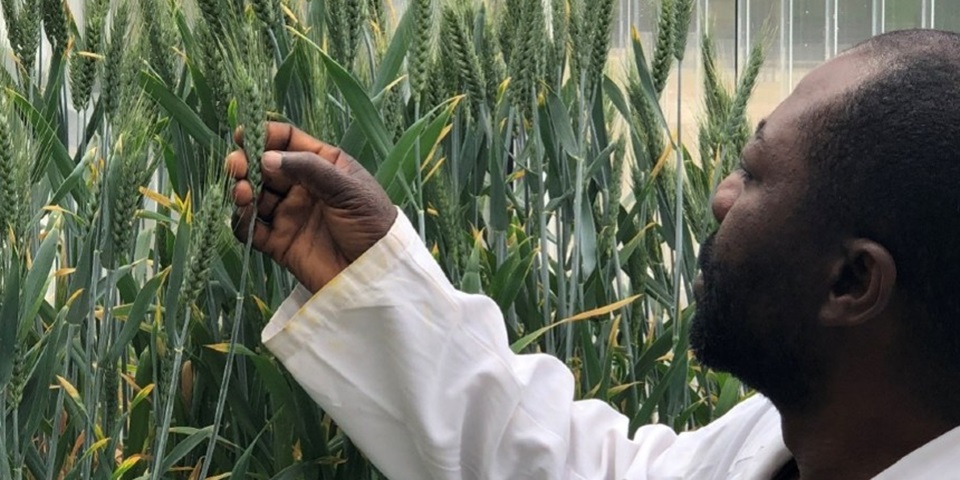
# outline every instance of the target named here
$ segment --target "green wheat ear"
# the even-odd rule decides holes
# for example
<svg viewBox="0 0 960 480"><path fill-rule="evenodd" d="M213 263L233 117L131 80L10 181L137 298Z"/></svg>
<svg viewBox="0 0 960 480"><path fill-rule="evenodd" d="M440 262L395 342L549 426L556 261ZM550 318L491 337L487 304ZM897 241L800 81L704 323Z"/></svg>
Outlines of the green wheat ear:
<svg viewBox="0 0 960 480"><path fill-rule="evenodd" d="M102 85L102 93L100 97L104 104L104 111L107 116L112 118L117 112L121 104L122 88L122 79L127 51L126 46L129 39L130 27L129 16L130 18L129 0L120 0L117 7L114 11L110 31L110 37L106 49L106 54L103 62Z"/></svg>
<svg viewBox="0 0 960 480"><path fill-rule="evenodd" d="M27 226L31 212L30 168L35 159L36 145L9 100L4 96L0 96L0 200L4 208L0 208L0 245L12 234L16 244L12 247L19 247L21 242L26 241Z"/></svg>
<svg viewBox="0 0 960 480"><path fill-rule="evenodd" d="M103 27L109 8L109 0L94 0L86 4L83 36L77 38L70 60L70 84L72 91L72 99L74 108L78 111L84 110L89 103L98 70L98 58L102 57L103 49Z"/></svg>
<svg viewBox="0 0 960 480"><path fill-rule="evenodd" d="M190 308L199 298L210 277L211 266L216 254L216 249L222 236L223 219L225 215L226 207L224 200L224 182L217 178L212 178L209 186L202 198L198 198L199 207L195 208L196 212L193 221L188 267L183 286L182 303L187 309L188 314Z"/></svg>
<svg viewBox="0 0 960 480"><path fill-rule="evenodd" d="M176 57L175 52L179 47L178 42L179 37L174 20L177 13L172 5L166 0L141 0L141 26L148 42L150 64L167 86L172 86L176 84L177 66L175 61Z"/></svg>
<svg viewBox="0 0 960 480"><path fill-rule="evenodd" d="M500 86L506 78L506 65L496 35L495 24L488 14L484 13L486 20L483 27L483 40L480 51L482 67L486 81L486 97L488 101L492 103L498 101L498 91Z"/></svg>
<svg viewBox="0 0 960 480"><path fill-rule="evenodd" d="M471 107L471 111L474 119L478 119L481 106L487 102L486 93L486 80L474 44L472 35L468 33L463 16L452 7L445 7L443 13L442 28L448 33L446 37L451 39L451 46L459 80L465 85Z"/></svg>
<svg viewBox="0 0 960 480"><path fill-rule="evenodd" d="M15 50L21 42L21 34L20 30L21 24L19 20L20 13L17 8L17 3L8 0L0 2L4 19L4 24L6 28L9 43Z"/></svg>
<svg viewBox="0 0 960 480"><path fill-rule="evenodd" d="M66 48L68 41L68 35L67 18L65 0L41 0L41 9L43 24L48 40L56 52L61 52Z"/></svg>
<svg viewBox="0 0 960 480"><path fill-rule="evenodd" d="M41 0L23 0L19 3L8 0L1 3L8 34L9 43L16 57L19 61L22 73L28 78L32 75L40 40L42 7Z"/></svg>
<svg viewBox="0 0 960 480"><path fill-rule="evenodd" d="M238 125L243 131L243 149L248 161L248 178L255 192L259 192L261 184L260 160L264 152L266 141L267 112L273 108L272 91L269 82L272 77L272 64L263 48L262 31L247 15L238 20L239 24L227 39L223 50L226 73L230 78L231 96L236 100Z"/></svg>
<svg viewBox="0 0 960 480"><path fill-rule="evenodd" d="M590 62L589 67L593 77L592 81L594 86L603 76L608 56L616 4L615 0L596 0L594 4L594 14L591 18L590 43Z"/></svg>
<svg viewBox="0 0 960 480"><path fill-rule="evenodd" d="M685 53L691 20L695 6L695 0L676 0L675 11L676 18L674 27L675 31L674 46L674 56L679 61L683 61Z"/></svg>
<svg viewBox="0 0 960 480"><path fill-rule="evenodd" d="M279 11L277 11L275 4L273 0L251 0L251 5L254 12L258 19L266 25L268 26L272 26L276 24L279 17Z"/></svg>
<svg viewBox="0 0 960 480"><path fill-rule="evenodd" d="M265 128L266 113L264 108L263 94L252 78L247 76L239 81L238 96L238 119L244 133L243 147L248 163L248 179L253 187L255 193L259 193L262 181L261 182L260 160L264 152L266 139Z"/></svg>
<svg viewBox="0 0 960 480"><path fill-rule="evenodd" d="M655 90L658 96L663 92L667 82L674 57L676 33L675 29L676 19L675 9L677 0L662 0L657 29L657 35L653 59L651 63L651 73Z"/></svg>
<svg viewBox="0 0 960 480"><path fill-rule="evenodd" d="M434 32L434 6L432 0L413 0L411 7L414 12L415 32L411 38L408 56L409 81L414 98L422 101L429 84L428 80L429 66L432 56Z"/></svg>
<svg viewBox="0 0 960 480"><path fill-rule="evenodd" d="M550 85L554 91L558 91L561 84L566 65L568 47L570 39L570 0L551 0L551 7L553 35L550 47L547 72Z"/></svg>
<svg viewBox="0 0 960 480"><path fill-rule="evenodd" d="M141 97L138 102L124 110L118 121L122 127L116 132L106 168L107 177L104 187L107 191L109 213L111 257L113 267L119 266L130 260L138 223L137 214L143 199L141 188L147 184L157 164L152 148L153 144L153 133L156 129L155 113L151 104Z"/></svg>
<svg viewBox="0 0 960 480"><path fill-rule="evenodd" d="M10 381L6 388L7 400L10 405L19 405L23 398L24 388L28 380L29 372L25 366L25 358L26 353L21 343L18 341L13 354L13 370Z"/></svg>
<svg viewBox="0 0 960 480"><path fill-rule="evenodd" d="M544 48L545 28L543 7L539 1L524 2L519 7L519 23L514 38L509 69L514 82L511 86L514 104L525 119L531 119L533 112L533 103L536 99L539 88L539 84L544 66Z"/></svg>
<svg viewBox="0 0 960 480"><path fill-rule="evenodd" d="M362 23L359 19L364 18L364 0L328 0L326 4L326 22L328 30L328 37L331 56L347 70L352 70L362 33Z"/></svg>
<svg viewBox="0 0 960 480"><path fill-rule="evenodd" d="M746 143L749 133L749 128L746 118L746 108L755 86L765 58L764 44L758 42L751 49L748 60L736 89L730 111L730 122L728 126L727 135L729 139L734 145L735 151L739 152Z"/></svg>
<svg viewBox="0 0 960 480"><path fill-rule="evenodd" d="M200 62L206 82L211 94L212 106L216 116L218 130L217 133L223 134L228 130L227 117L227 111L230 100L230 78L225 65L224 50L221 43L216 36L215 26L207 22L198 22L196 29L197 40L200 45Z"/></svg>
<svg viewBox="0 0 960 480"><path fill-rule="evenodd" d="M101 193L105 175L103 165L99 158L99 153L96 147L89 149L82 161L89 168L88 192L86 204L82 212L82 224L85 225L87 235L92 235L96 230L96 224L101 204Z"/></svg>
<svg viewBox="0 0 960 480"><path fill-rule="evenodd" d="M0 97L0 205L8 206L15 205L20 201L14 176L16 166L15 151L13 146L10 119L8 115L8 103L4 97ZM0 208L0 244L6 238L9 231L13 226L9 208Z"/></svg>

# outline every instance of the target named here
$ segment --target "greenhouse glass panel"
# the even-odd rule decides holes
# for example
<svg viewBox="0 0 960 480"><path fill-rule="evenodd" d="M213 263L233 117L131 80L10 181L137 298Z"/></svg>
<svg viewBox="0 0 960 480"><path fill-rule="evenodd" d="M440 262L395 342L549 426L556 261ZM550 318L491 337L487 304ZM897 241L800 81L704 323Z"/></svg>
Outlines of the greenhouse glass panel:
<svg viewBox="0 0 960 480"><path fill-rule="evenodd" d="M874 35L874 0L849 0L843 1L835 0L838 5L838 10L836 19L837 27L837 39L838 51L843 51L850 48Z"/></svg>
<svg viewBox="0 0 960 480"><path fill-rule="evenodd" d="M934 28L952 31L956 31L960 32L960 1L956 0L931 0L931 8L933 20L932 24Z"/></svg>
<svg viewBox="0 0 960 480"><path fill-rule="evenodd" d="M889 31L905 29L918 28L924 26L924 6L925 2L922 0L888 0L884 2L885 10L885 31Z"/></svg>

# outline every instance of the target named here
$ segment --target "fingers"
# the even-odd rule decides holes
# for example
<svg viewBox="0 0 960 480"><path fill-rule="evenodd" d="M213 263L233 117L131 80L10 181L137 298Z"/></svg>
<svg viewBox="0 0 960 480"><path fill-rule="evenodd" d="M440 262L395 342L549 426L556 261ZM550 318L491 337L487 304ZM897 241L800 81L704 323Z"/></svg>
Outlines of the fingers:
<svg viewBox="0 0 960 480"><path fill-rule="evenodd" d="M265 147L266 151L274 150L296 152L311 152L336 165L343 163L352 163L353 159L340 149L313 137L290 124L275 122L268 122L266 128L266 140ZM234 138L238 145L243 146L243 129L238 129L234 134Z"/></svg>
<svg viewBox="0 0 960 480"><path fill-rule="evenodd" d="M279 152L271 151L265 153L261 163L263 189L273 194L274 203L287 194L294 184L300 184L314 195L325 200L335 197L357 182L330 161L314 153L308 152ZM234 198L237 205L247 205L253 201L253 193L251 185L243 180L246 178L247 163L245 155L240 149L230 154L227 159L228 169L237 181L234 191ZM337 153L336 161L343 162L353 161L341 151L334 149Z"/></svg>
<svg viewBox="0 0 960 480"><path fill-rule="evenodd" d="M298 192L287 197L281 202L276 195L268 192L261 199L257 206L257 214L254 216L254 205L248 205L235 209L232 221L233 233L240 242L246 242L249 235L253 234L252 243L253 247L281 262L292 241L310 220L311 216L303 214L314 207L316 201L302 190Z"/></svg>
<svg viewBox="0 0 960 480"><path fill-rule="evenodd" d="M267 223L256 219L250 206L235 209L232 221L233 232L236 238L241 242L246 242L250 231L250 222L254 221L253 230L253 238L252 243L253 247L260 251L265 251L272 233L272 226Z"/></svg>
<svg viewBox="0 0 960 480"><path fill-rule="evenodd" d="M237 150L230 153L225 160L227 174L237 180L246 179L248 164L244 152L241 150Z"/></svg>
<svg viewBox="0 0 960 480"><path fill-rule="evenodd" d="M282 196L288 191L296 181L278 169L266 169L261 167L262 186L266 189L270 190ZM226 162L228 174L238 181L245 180L247 175L248 168L248 164L245 153L241 150L236 150L228 155ZM246 188L250 188L248 183ZM250 194L252 198L252 189Z"/></svg>
<svg viewBox="0 0 960 480"><path fill-rule="evenodd" d="M239 208L242 208L250 206L254 200L252 187L249 182L242 180L236 183L233 190L233 197L235 205Z"/></svg>
<svg viewBox="0 0 960 480"><path fill-rule="evenodd" d="M268 155L276 154L280 157L279 168L275 169L283 174L286 178L293 179L315 196L324 201L328 202L351 190L358 190L354 193L360 194L356 180L342 171L329 161L314 153L290 151L291 152L269 152ZM269 166L269 162L265 162L264 166L265 176L268 171L272 170ZM371 176L370 181L376 182Z"/></svg>
<svg viewBox="0 0 960 480"><path fill-rule="evenodd" d="M257 211L257 218L267 222L272 222L275 210L282 200L282 197L276 193L263 189L261 192L256 205ZM253 192L250 183L246 181L240 181L234 186L233 193L234 203L238 209L253 208Z"/></svg>
<svg viewBox="0 0 960 480"><path fill-rule="evenodd" d="M273 221L275 211L281 200L281 198L276 194L267 190L264 190L261 195L257 203L257 217L264 221L269 223Z"/></svg>
<svg viewBox="0 0 960 480"><path fill-rule="evenodd" d="M327 144L313 137L290 124L275 122L267 122L266 127L266 141L265 146L266 150L283 150L317 152L321 151ZM243 133L242 129L238 129L234 134L234 138L238 145L243 146Z"/></svg>

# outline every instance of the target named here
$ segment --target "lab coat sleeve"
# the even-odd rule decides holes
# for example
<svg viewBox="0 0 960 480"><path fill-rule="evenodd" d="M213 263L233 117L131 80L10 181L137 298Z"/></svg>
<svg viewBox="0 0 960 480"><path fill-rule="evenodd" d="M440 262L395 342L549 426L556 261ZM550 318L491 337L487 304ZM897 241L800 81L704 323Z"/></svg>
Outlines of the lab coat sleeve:
<svg viewBox="0 0 960 480"><path fill-rule="evenodd" d="M450 283L401 212L391 232L314 296L299 286L281 306L262 334L263 341L319 405L330 415L381 471L394 480L445 479L646 479L648 468L678 439L674 432L665 426L644 426L632 440L628 435L628 419L600 401L574 401L574 382L568 367L549 355L516 355L510 350L502 316L496 303L487 297L459 292Z"/></svg>

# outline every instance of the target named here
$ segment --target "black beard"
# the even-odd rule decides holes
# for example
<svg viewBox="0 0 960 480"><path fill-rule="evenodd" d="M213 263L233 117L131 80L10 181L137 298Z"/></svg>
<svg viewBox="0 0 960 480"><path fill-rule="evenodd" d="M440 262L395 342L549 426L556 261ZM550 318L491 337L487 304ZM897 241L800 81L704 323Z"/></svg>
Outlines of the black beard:
<svg viewBox="0 0 960 480"><path fill-rule="evenodd" d="M714 260L713 253L715 233L702 244L698 261L703 277L703 288L696 302L695 313L690 328L690 346L700 363L713 369L728 372L739 378L743 383L768 397L778 408L803 409L809 406L814 378L818 373L808 361L814 353L808 350L802 325L799 329L787 327L794 318L789 316L791 305L776 301L782 290L771 284L771 277L760 273L775 270L750 265L735 269ZM771 328L761 328L765 324Z"/></svg>

